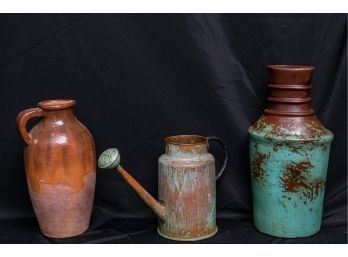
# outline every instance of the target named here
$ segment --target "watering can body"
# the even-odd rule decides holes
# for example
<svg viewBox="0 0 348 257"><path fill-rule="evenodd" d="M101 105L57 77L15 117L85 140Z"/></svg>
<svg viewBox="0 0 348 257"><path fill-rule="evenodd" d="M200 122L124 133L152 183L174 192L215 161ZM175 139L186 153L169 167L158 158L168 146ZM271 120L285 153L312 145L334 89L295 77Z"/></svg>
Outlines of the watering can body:
<svg viewBox="0 0 348 257"><path fill-rule="evenodd" d="M122 177L156 214L159 218L159 225L157 230L160 235L168 239L184 241L192 241L204 239L214 235L217 231L216 220L216 180L222 175L227 163L227 154L226 147L221 139L214 137L206 137L191 135L180 135L166 138L166 153L159 157L158 164L158 202L119 164L120 158L117 148L112 148L107 150L101 154L97 165L101 168L109 169L116 168ZM225 159L221 168L217 174L215 172L215 162L214 158L208 151L208 143L212 140L217 141L223 148L225 152Z"/></svg>
<svg viewBox="0 0 348 257"><path fill-rule="evenodd" d="M216 221L216 191L215 187L216 183L215 166L214 158L207 150L207 144L185 145L173 144L173 140L166 145L166 153L159 158L159 163L158 176L159 180L158 187L158 194L160 202L165 207L166 213L166 218L159 221L158 233L167 238L179 240L197 240L209 237L213 235L217 232Z"/></svg>

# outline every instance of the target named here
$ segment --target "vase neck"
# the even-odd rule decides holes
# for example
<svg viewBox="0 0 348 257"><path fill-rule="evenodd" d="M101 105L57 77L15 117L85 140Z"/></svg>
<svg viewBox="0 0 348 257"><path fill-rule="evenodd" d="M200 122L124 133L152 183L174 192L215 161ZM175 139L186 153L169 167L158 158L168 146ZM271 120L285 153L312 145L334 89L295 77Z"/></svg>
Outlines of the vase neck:
<svg viewBox="0 0 348 257"><path fill-rule="evenodd" d="M49 100L38 103L38 107L43 110L45 119L48 120L64 120L75 119L74 111L75 101L73 100L68 100L62 99L60 100Z"/></svg>
<svg viewBox="0 0 348 257"><path fill-rule="evenodd" d="M288 116L307 116L314 115L314 111L311 107L311 99L310 95L312 75L315 67L307 66L277 65L269 65L269 90L270 90L268 99L269 105L265 110L265 114Z"/></svg>

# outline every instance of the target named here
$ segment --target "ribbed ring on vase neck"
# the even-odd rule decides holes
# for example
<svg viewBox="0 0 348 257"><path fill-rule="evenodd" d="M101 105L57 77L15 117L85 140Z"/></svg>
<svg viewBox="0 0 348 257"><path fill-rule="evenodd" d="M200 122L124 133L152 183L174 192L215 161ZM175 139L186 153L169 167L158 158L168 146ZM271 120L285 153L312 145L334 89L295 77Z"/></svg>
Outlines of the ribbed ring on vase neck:
<svg viewBox="0 0 348 257"><path fill-rule="evenodd" d="M306 116L313 115L314 111L311 107L311 99L310 95L311 83L314 67L310 66L286 65L268 65L269 73L269 96L268 98L269 104L268 108L263 111L267 114L289 116Z"/></svg>

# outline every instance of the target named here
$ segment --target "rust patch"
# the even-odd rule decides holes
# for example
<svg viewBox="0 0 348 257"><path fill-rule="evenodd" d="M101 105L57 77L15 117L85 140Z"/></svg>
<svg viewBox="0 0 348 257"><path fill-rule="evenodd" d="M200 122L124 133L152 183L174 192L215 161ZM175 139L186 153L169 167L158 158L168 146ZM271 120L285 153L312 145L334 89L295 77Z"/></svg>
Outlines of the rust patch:
<svg viewBox="0 0 348 257"><path fill-rule="evenodd" d="M318 141L312 140L304 140L300 142L304 145L308 145L310 147L309 149L310 151L316 148L320 148L323 152L326 152L327 151L330 144L328 143L322 143Z"/></svg>
<svg viewBox="0 0 348 257"><path fill-rule="evenodd" d="M313 167L313 166L310 162L306 161L304 162L296 163L288 165L286 171L281 179L282 183L281 184L285 191L288 192L298 192L298 190L302 187L307 188L307 184L305 183L305 179L306 179L303 173L306 172L310 172L307 170Z"/></svg>
<svg viewBox="0 0 348 257"><path fill-rule="evenodd" d="M171 158L160 158L159 162L158 193L159 199L165 201L166 205L166 218L159 223L159 231L161 235L171 239L180 240L197 240L201 238L208 237L215 233L216 229L215 212L216 214L216 192L215 165L213 159L209 158L200 159L199 163L193 156L190 160L183 159L171 162Z"/></svg>
<svg viewBox="0 0 348 257"><path fill-rule="evenodd" d="M273 151L278 151L283 145L283 143L275 143L273 146Z"/></svg>
<svg viewBox="0 0 348 257"><path fill-rule="evenodd" d="M285 192L295 193L300 192L302 195L302 199L304 198L306 204L306 200L312 201L317 198L322 189L325 187L325 181L318 179L313 180L315 181L310 181L310 169L314 167L309 161L304 161L297 163L293 162L287 166L286 170L281 178L280 178L284 193Z"/></svg>
<svg viewBox="0 0 348 257"><path fill-rule="evenodd" d="M265 121L265 120L264 116L261 116L259 120L252 126L249 129L250 132L262 132L268 125Z"/></svg>
<svg viewBox="0 0 348 257"><path fill-rule="evenodd" d="M307 190L303 192L303 196L312 201L318 196L321 191L325 186L326 185L325 181L321 180L317 180L317 181L312 182L308 184L308 190Z"/></svg>
<svg viewBox="0 0 348 257"><path fill-rule="evenodd" d="M180 152L188 153L193 154L203 154L207 152L207 145L177 145L177 151Z"/></svg>
<svg viewBox="0 0 348 257"><path fill-rule="evenodd" d="M264 168L263 169L263 165L265 165L266 161L270 156L270 154L265 154L257 152L255 157L252 162L252 176L253 180L259 183L265 182L264 181L266 175L266 172Z"/></svg>
<svg viewBox="0 0 348 257"><path fill-rule="evenodd" d="M266 135L265 137L270 140L271 140L275 137L279 137L283 139L285 139L289 134L288 130L289 130L288 125L273 124L271 125L272 129L271 132Z"/></svg>
<svg viewBox="0 0 348 257"><path fill-rule="evenodd" d="M319 147L323 152L327 151L327 150L329 146L329 144L327 143L321 143L316 141L310 140L305 140L301 142L304 144L313 146L312 147L312 148L317 147Z"/></svg>
<svg viewBox="0 0 348 257"><path fill-rule="evenodd" d="M267 115L263 115L254 125L249 128L249 132L265 133L264 137L269 141L273 141L273 139L278 138L285 139L290 136L295 136L299 139L314 141L318 141L323 137L331 134L316 118L311 116L307 117L287 117ZM299 134L295 133L294 135L295 130L299 132Z"/></svg>
<svg viewBox="0 0 348 257"><path fill-rule="evenodd" d="M328 132L319 121L317 121L311 120L307 125L306 129L309 135L310 135L314 138L319 139L324 136L328 134Z"/></svg>
<svg viewBox="0 0 348 257"><path fill-rule="evenodd" d="M281 147L285 146L286 147L292 152L299 154L301 154L302 147L301 146L297 146L287 141L279 143L275 143L273 146L273 150L275 151L278 151Z"/></svg>
<svg viewBox="0 0 348 257"><path fill-rule="evenodd" d="M205 137L194 135L176 135L178 136L173 136L165 138L166 146L166 153L167 153L173 150L174 151L185 153L194 154L203 154L207 152L208 144L208 139Z"/></svg>

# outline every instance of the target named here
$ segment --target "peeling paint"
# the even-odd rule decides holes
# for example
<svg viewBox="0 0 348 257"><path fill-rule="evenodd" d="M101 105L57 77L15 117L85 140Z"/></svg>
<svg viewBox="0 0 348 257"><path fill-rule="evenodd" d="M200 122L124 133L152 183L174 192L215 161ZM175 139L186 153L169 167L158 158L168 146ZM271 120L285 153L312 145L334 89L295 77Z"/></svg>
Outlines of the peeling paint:
<svg viewBox="0 0 348 257"><path fill-rule="evenodd" d="M270 141L276 141L280 139L282 144L286 140L301 140L305 141L310 142L326 141L331 139L333 135L330 131L325 128L322 124L317 122L315 119L304 122L295 120L292 122L278 123L271 120L269 116L263 115L254 125L249 128L249 133L257 135Z"/></svg>
<svg viewBox="0 0 348 257"><path fill-rule="evenodd" d="M264 168L264 166L266 162L270 155L268 154L257 152L254 158L251 163L252 175L252 179L257 182L260 183L265 183L265 177L267 176L266 171Z"/></svg>
<svg viewBox="0 0 348 257"><path fill-rule="evenodd" d="M317 178L312 179L310 170L314 167L309 161L301 161L303 162L296 163L292 162L287 166L286 170L280 178L281 183L280 183L284 190L284 192L300 193L302 194L301 199L303 199L306 204L308 200L313 201L319 196L321 192L323 192L326 184L325 180Z"/></svg>
<svg viewBox="0 0 348 257"><path fill-rule="evenodd" d="M332 138L328 134L321 138L316 140L306 138L302 135L297 135L295 139L288 136L283 139L277 135L273 137L264 137L271 131L269 126L258 126L258 128L264 128L268 131L259 131L251 130L250 135L250 156L251 176L253 184L253 188L254 221L257 228L262 231L274 235L285 237L296 237L300 235L310 235L316 232L320 228L326 180L326 175L329 157L330 145Z"/></svg>

